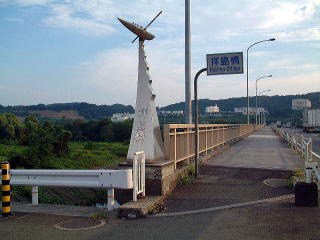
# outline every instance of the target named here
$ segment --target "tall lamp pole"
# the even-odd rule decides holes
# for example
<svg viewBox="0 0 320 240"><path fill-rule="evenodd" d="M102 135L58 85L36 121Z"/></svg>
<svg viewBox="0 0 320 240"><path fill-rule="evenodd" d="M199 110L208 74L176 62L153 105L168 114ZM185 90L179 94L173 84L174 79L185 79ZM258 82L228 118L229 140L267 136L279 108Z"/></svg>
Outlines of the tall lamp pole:
<svg viewBox="0 0 320 240"><path fill-rule="evenodd" d="M185 117L185 123L187 124L191 124L192 122L192 114L191 107L192 109L191 94L191 53L190 48L191 50L190 25L190 0L185 0L185 113L184 111Z"/></svg>
<svg viewBox="0 0 320 240"><path fill-rule="evenodd" d="M270 90L266 90L259 93L260 103L260 108L262 108L262 102L261 98L260 98L262 94L266 92L270 92L272 90L268 89ZM260 112L259 116L260 114L259 121L260 126L262 123L261 119L262 115Z"/></svg>
<svg viewBox="0 0 320 240"><path fill-rule="evenodd" d="M256 126L258 122L257 120L258 118L258 107L257 92L257 84L259 80L264 78L271 77L273 76L271 75L265 75L267 76L263 76L257 79L256 80Z"/></svg>
<svg viewBox="0 0 320 240"><path fill-rule="evenodd" d="M268 39L256 42L250 45L247 49L247 54L246 58L247 62L247 124L250 124L249 113L249 83L248 85L249 79L249 73L248 71L249 67L248 69L249 62L248 57L249 49L255 45L256 45L263 42L271 41L275 41L275 38L270 38L272 39Z"/></svg>

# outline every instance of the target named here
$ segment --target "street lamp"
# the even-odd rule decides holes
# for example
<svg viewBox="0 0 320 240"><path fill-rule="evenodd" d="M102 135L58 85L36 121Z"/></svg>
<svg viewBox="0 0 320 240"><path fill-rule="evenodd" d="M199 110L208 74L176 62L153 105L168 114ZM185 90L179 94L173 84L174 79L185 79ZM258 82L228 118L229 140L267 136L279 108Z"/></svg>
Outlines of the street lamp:
<svg viewBox="0 0 320 240"><path fill-rule="evenodd" d="M257 98L257 84L260 79L268 77L272 77L272 75L265 75L267 76L263 76L257 79L256 80L256 126L257 124L258 108L257 104L258 106L257 101L258 103Z"/></svg>
<svg viewBox="0 0 320 240"><path fill-rule="evenodd" d="M266 90L259 93L259 97L260 97L262 96L260 95L266 92L270 92L272 90L268 89L270 90ZM259 121L260 126L262 123L261 118L262 116L260 111L259 116L260 114ZM259 107L261 110L262 106L262 102L261 97L260 100L260 107Z"/></svg>
<svg viewBox="0 0 320 240"><path fill-rule="evenodd" d="M256 42L250 45L247 49L247 59L246 57L247 61L247 124L250 124L249 117L249 94L248 75L249 75L248 68L249 62L248 57L249 49L255 45L256 45L263 42L271 41L275 41L275 38L270 38L272 39L268 39Z"/></svg>

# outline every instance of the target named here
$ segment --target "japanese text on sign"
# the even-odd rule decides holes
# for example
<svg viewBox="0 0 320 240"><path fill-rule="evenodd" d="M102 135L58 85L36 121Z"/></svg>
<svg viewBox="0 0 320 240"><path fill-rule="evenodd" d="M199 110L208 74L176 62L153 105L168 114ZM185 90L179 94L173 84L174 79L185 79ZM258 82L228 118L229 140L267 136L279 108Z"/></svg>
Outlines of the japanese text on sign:
<svg viewBox="0 0 320 240"><path fill-rule="evenodd" d="M238 52L234 53L230 53L212 54L208 54L207 57L207 75L211 75L232 74L238 74L243 73L243 53L241 52Z"/></svg>

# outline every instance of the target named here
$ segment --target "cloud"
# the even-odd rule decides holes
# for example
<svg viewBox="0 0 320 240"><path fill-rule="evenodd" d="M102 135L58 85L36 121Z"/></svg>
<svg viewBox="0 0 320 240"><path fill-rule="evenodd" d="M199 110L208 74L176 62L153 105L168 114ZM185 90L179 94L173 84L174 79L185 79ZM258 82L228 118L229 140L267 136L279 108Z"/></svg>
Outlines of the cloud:
<svg viewBox="0 0 320 240"><path fill-rule="evenodd" d="M108 102L119 102L129 104L135 104L136 93L138 73L138 50L136 45L131 48L109 50L99 54L93 59L79 65L78 69L80 78L96 91L101 92L101 91L105 92L106 100ZM156 100L156 104L159 105L167 104L173 102L181 101L184 94L184 64L179 62L174 58L169 58L161 49L153 48L146 43L146 53L147 59L150 69L149 73L152 81L154 92L157 96ZM168 93L173 90L172 94Z"/></svg>
<svg viewBox="0 0 320 240"><path fill-rule="evenodd" d="M111 33L115 31L113 27L110 24L97 21L98 20L75 16L76 12L71 8L66 5L51 5L51 11L52 15L44 20L44 23L50 26L60 28L73 29L77 29L82 32L89 35L91 34L96 35L103 35Z"/></svg>
<svg viewBox="0 0 320 240"><path fill-rule="evenodd" d="M261 89L269 89L273 90L269 93L272 95L281 95L298 94L312 92L320 91L320 73L319 71L315 71L308 74L304 74L291 76L286 76L279 78L278 79L275 75L273 78L268 79L268 81L262 81L260 84Z"/></svg>
<svg viewBox="0 0 320 240"><path fill-rule="evenodd" d="M18 5L24 7L38 5L45 5L53 1L51 0L0 0L0 5L1 3L8 4L13 4Z"/></svg>
<svg viewBox="0 0 320 240"><path fill-rule="evenodd" d="M277 41L288 42L308 41L319 41L320 39L320 27L313 27L315 28L310 28L302 29L291 31L278 32L273 34L273 36L275 36L277 40Z"/></svg>
<svg viewBox="0 0 320 240"><path fill-rule="evenodd" d="M258 28L264 29L277 28L295 24L307 21L313 18L319 10L320 4L320 0L310 0L303 3L288 2L272 1L275 6L268 10L266 12L264 21L258 25Z"/></svg>
<svg viewBox="0 0 320 240"><path fill-rule="evenodd" d="M274 60L272 61L267 64L269 68L275 69L294 70L308 70L317 69L319 68L319 64L309 63L302 63L297 60L289 59L291 60L285 59L281 59L283 60Z"/></svg>

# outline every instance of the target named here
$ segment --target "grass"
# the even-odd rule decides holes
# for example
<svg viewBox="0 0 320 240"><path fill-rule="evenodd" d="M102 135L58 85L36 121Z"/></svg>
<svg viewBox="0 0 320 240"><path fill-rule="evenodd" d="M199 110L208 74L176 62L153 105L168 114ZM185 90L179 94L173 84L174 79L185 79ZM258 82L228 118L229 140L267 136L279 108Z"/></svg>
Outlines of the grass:
<svg viewBox="0 0 320 240"><path fill-rule="evenodd" d="M70 145L70 153L62 157L55 157L50 160L50 164L53 168L60 169L85 169L108 168L112 168L117 166L120 162L125 161L126 156L128 148L128 146L121 143L94 142L93 142L71 142Z"/></svg>
<svg viewBox="0 0 320 240"><path fill-rule="evenodd" d="M0 161L7 160L8 157L14 152L18 153L22 153L27 147L23 146L12 145L6 144L0 144Z"/></svg>
<svg viewBox="0 0 320 240"><path fill-rule="evenodd" d="M59 157L50 157L50 167L54 169L87 169L108 168L112 168L116 167L119 163L125 161L128 149L128 145L121 143L95 142L73 142L69 143L70 149L69 153L63 156ZM22 153L28 147L22 146L10 145L4 144L0 144L0 161L4 161L8 159L13 152Z"/></svg>
<svg viewBox="0 0 320 240"><path fill-rule="evenodd" d="M189 165L187 169L187 173L186 174L182 174L179 179L178 184L181 185L186 185L191 183L195 173L195 170L194 165Z"/></svg>
<svg viewBox="0 0 320 240"><path fill-rule="evenodd" d="M288 183L288 187L293 188L294 188L295 183L298 181L305 181L304 169L298 169L294 171L293 170L292 176L289 178Z"/></svg>

